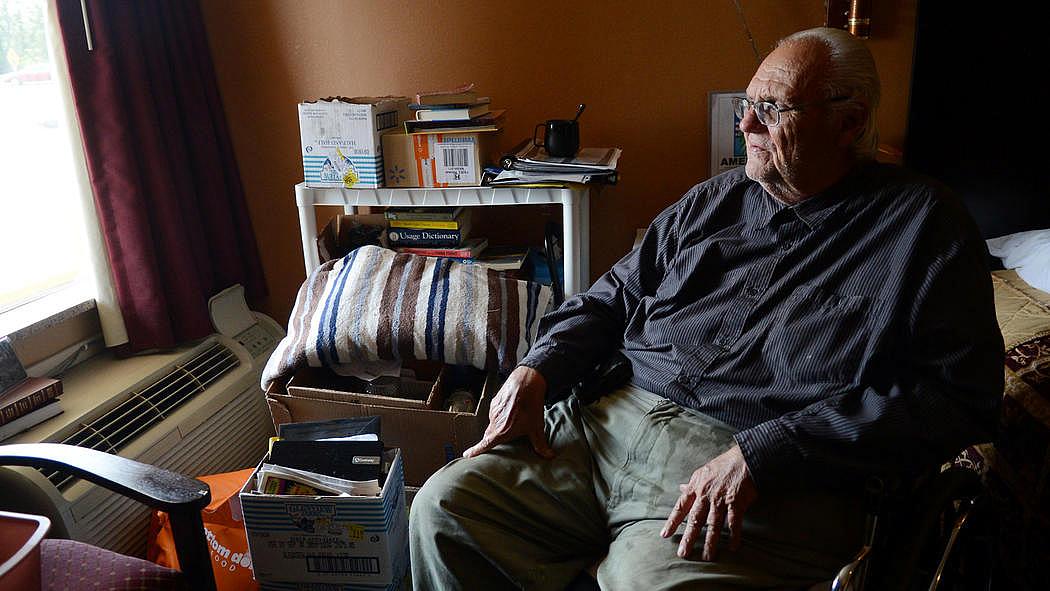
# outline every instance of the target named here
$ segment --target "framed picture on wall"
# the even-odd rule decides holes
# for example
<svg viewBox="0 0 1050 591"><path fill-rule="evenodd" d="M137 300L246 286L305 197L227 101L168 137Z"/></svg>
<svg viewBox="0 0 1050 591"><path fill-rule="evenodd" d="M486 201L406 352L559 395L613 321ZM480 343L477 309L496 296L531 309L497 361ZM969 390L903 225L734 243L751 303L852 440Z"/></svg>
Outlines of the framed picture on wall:
<svg viewBox="0 0 1050 591"><path fill-rule="evenodd" d="M711 147L710 152L711 156L709 174L712 177L746 163L746 147L743 135L739 128L740 119L735 115L733 102L733 98L746 98L746 93L742 91L731 91L729 92L713 92L709 94Z"/></svg>

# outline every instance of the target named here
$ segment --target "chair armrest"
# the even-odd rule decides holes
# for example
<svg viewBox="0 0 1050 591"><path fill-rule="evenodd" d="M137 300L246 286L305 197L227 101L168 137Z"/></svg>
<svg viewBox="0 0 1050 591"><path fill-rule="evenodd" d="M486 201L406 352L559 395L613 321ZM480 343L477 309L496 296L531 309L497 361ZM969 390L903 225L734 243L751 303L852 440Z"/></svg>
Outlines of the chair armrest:
<svg viewBox="0 0 1050 591"><path fill-rule="evenodd" d="M192 478L160 468L103 452L69 445L50 443L0 445L0 466L23 466L56 470L72 474L105 488L154 508L168 512L189 509L199 511L210 503L210 489L206 484Z"/></svg>

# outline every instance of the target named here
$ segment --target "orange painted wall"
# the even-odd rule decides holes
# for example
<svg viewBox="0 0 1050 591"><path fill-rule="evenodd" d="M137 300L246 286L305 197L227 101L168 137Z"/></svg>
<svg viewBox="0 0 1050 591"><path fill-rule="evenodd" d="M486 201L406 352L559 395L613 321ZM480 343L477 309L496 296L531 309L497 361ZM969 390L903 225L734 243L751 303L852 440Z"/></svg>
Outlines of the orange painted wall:
<svg viewBox="0 0 1050 591"><path fill-rule="evenodd" d="M621 184L603 192L591 205L591 270L597 277L629 249L635 231L708 174L708 92L745 88L757 63L733 0L650 2L604 0L506 2L478 1L201 0L222 95L271 294L262 309L284 323L304 274L292 185L302 179L296 103L330 95L406 94L472 81L499 106L509 109L503 149L530 134L535 123L548 118L571 116L578 102L589 105L580 123L583 145L623 147ZM884 100L879 119L883 142L900 146L904 137L916 0L886 0L875 4L872 46L883 81ZM757 48L764 55L781 36L823 23L824 1L740 0Z"/></svg>

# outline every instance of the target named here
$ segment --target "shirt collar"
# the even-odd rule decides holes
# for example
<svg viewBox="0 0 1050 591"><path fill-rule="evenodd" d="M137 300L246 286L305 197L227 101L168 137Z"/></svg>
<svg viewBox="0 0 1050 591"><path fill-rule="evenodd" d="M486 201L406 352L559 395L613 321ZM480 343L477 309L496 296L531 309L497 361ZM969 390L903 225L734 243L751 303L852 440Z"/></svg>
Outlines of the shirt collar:
<svg viewBox="0 0 1050 591"><path fill-rule="evenodd" d="M776 217L783 217L792 214L808 226L810 230L816 229L822 222L830 216L846 201L856 194L857 185L865 175L862 173L869 168L869 163L865 162L857 165L845 176L829 188L797 204L789 205L775 198L759 187L760 213L760 221L763 227L771 225Z"/></svg>

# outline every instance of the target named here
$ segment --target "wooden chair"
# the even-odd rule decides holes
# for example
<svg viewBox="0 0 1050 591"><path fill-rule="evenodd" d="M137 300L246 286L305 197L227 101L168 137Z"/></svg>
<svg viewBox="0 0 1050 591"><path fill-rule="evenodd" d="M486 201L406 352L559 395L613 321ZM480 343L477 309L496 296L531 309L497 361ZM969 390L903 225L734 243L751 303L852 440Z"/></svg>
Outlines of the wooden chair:
<svg viewBox="0 0 1050 591"><path fill-rule="evenodd" d="M163 469L99 451L61 444L40 443L30 444L0 445L0 466L23 466L55 470L68 473L167 513L170 518L181 574L181 584L188 590L215 591L216 587L200 512L210 501L210 488L200 481ZM79 552L91 556L90 560L111 560L115 568L140 561L83 543L62 541L62 546L54 550L51 555L68 557ZM46 562L40 566L46 582L50 567ZM85 581L85 589L96 589L93 581ZM45 549L44 560L48 559L49 553Z"/></svg>

